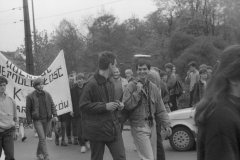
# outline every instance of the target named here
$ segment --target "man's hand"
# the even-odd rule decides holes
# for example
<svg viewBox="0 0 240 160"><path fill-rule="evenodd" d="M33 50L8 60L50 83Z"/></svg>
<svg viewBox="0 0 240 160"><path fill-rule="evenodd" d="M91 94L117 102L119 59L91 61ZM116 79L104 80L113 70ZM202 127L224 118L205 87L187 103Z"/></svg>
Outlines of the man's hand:
<svg viewBox="0 0 240 160"><path fill-rule="evenodd" d="M169 127L165 128L165 129L167 133L167 137L170 137L172 134L172 129Z"/></svg>
<svg viewBox="0 0 240 160"><path fill-rule="evenodd" d="M140 82L138 82L136 86L137 88L137 92L140 93L143 87L143 84Z"/></svg>
<svg viewBox="0 0 240 160"><path fill-rule="evenodd" d="M118 104L117 102L108 102L110 103L106 103L106 109L110 111L113 111L117 109L119 105Z"/></svg>
<svg viewBox="0 0 240 160"><path fill-rule="evenodd" d="M71 111L70 114L72 118L74 116L74 112Z"/></svg>
<svg viewBox="0 0 240 160"><path fill-rule="evenodd" d="M116 101L118 104L118 110L122 110L124 107L124 103L123 103L118 100Z"/></svg>
<svg viewBox="0 0 240 160"><path fill-rule="evenodd" d="M53 117L53 121L55 122L58 122L58 117Z"/></svg>

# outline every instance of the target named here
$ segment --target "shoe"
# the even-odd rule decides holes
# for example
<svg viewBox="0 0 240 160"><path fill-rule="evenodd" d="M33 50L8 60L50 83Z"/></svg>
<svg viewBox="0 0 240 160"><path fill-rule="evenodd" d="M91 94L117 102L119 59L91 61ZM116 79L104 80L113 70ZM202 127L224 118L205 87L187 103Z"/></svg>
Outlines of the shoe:
<svg viewBox="0 0 240 160"><path fill-rule="evenodd" d="M85 153L87 150L86 146L81 146L81 153Z"/></svg>
<svg viewBox="0 0 240 160"><path fill-rule="evenodd" d="M68 144L72 144L72 142L71 138L68 138Z"/></svg>
<svg viewBox="0 0 240 160"><path fill-rule="evenodd" d="M55 139L55 143L58 147L59 145L59 140L57 139Z"/></svg>
<svg viewBox="0 0 240 160"><path fill-rule="evenodd" d="M44 160L50 160L50 158L49 157L45 157Z"/></svg>
<svg viewBox="0 0 240 160"><path fill-rule="evenodd" d="M36 132L34 136L37 138L38 136L38 134Z"/></svg>
<svg viewBox="0 0 240 160"><path fill-rule="evenodd" d="M52 141L52 137L46 137L47 140Z"/></svg>
<svg viewBox="0 0 240 160"><path fill-rule="evenodd" d="M36 160L44 160L44 156L42 154L38 154L40 155L37 155Z"/></svg>
<svg viewBox="0 0 240 160"><path fill-rule="evenodd" d="M22 142L24 142L27 138L25 135L22 139Z"/></svg>
<svg viewBox="0 0 240 160"><path fill-rule="evenodd" d="M78 145L79 143L78 144L78 139L76 138L74 138L74 142L73 143L74 145Z"/></svg>
<svg viewBox="0 0 240 160"><path fill-rule="evenodd" d="M64 141L62 141L61 144L61 146L68 146L66 142Z"/></svg>
<svg viewBox="0 0 240 160"><path fill-rule="evenodd" d="M87 144L85 145L89 150L90 148L90 142L88 141L84 144Z"/></svg>

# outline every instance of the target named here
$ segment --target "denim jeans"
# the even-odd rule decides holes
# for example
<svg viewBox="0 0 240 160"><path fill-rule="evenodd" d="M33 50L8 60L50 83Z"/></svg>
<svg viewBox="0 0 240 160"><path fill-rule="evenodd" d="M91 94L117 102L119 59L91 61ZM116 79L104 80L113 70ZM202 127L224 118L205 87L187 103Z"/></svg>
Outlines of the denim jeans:
<svg viewBox="0 0 240 160"><path fill-rule="evenodd" d="M156 129L155 124L151 129L147 123L142 127L131 126L131 131L133 138L137 151L138 154L141 160L154 160L154 156L155 158L156 156L157 143L156 145L157 139Z"/></svg>
<svg viewBox="0 0 240 160"><path fill-rule="evenodd" d="M42 154L45 158L50 156L49 155L47 149L46 141L46 137L48 126L49 128L50 121L46 119L42 120L39 120L33 121L34 126L38 135L39 140L37 150L37 156Z"/></svg>
<svg viewBox="0 0 240 160"><path fill-rule="evenodd" d="M14 141L13 139L14 129L15 131L14 127L9 129L4 131L5 132L0 132L0 158L2 154L2 150L4 150L5 156L5 160L14 160Z"/></svg>

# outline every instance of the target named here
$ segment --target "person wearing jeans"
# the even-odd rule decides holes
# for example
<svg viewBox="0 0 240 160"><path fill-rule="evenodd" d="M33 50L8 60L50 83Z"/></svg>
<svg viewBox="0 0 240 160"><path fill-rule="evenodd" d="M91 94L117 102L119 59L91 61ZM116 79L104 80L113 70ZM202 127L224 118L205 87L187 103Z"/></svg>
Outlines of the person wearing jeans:
<svg viewBox="0 0 240 160"><path fill-rule="evenodd" d="M8 83L7 79L5 77L1 76L0 77L0 158L2 154L2 151L4 151L5 155L5 160L14 160L14 139L13 135L15 131L15 124L17 120L16 105L13 99L8 96L5 92L6 90L6 86Z"/></svg>
<svg viewBox="0 0 240 160"><path fill-rule="evenodd" d="M161 96L161 90L153 83L149 79L150 67L150 62L146 60L142 59L137 62L136 67L138 77L136 78L139 80L130 82L124 92L123 97L123 101L126 111L127 109L130 113L129 119L130 123L132 136L140 159L143 160L153 160L157 158L163 160L165 159L164 151L162 147L162 142L161 137L159 134L161 131L161 127L168 132L168 136L171 135L170 121L164 105Z"/></svg>
<svg viewBox="0 0 240 160"><path fill-rule="evenodd" d="M47 129L48 129L50 124L50 120L54 117L53 121L58 121L56 109L51 96L49 93L43 90L43 80L42 78L38 78L33 81L33 87L36 89L26 97L26 116L28 124L30 124L33 120L33 124L36 131L38 135L39 141L36 154L38 160L49 160L49 154L47 149L46 140Z"/></svg>

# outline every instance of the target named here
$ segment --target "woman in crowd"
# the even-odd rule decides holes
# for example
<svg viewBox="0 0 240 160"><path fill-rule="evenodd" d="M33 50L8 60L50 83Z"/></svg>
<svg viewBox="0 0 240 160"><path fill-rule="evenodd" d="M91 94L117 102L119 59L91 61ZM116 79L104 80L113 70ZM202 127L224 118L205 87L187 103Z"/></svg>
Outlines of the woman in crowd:
<svg viewBox="0 0 240 160"><path fill-rule="evenodd" d="M207 86L206 91L201 101L198 103L195 118L196 123L198 126L198 160L240 160L240 93L240 45L235 45L227 48L223 53L221 57L220 63L216 72L210 81Z"/></svg>

